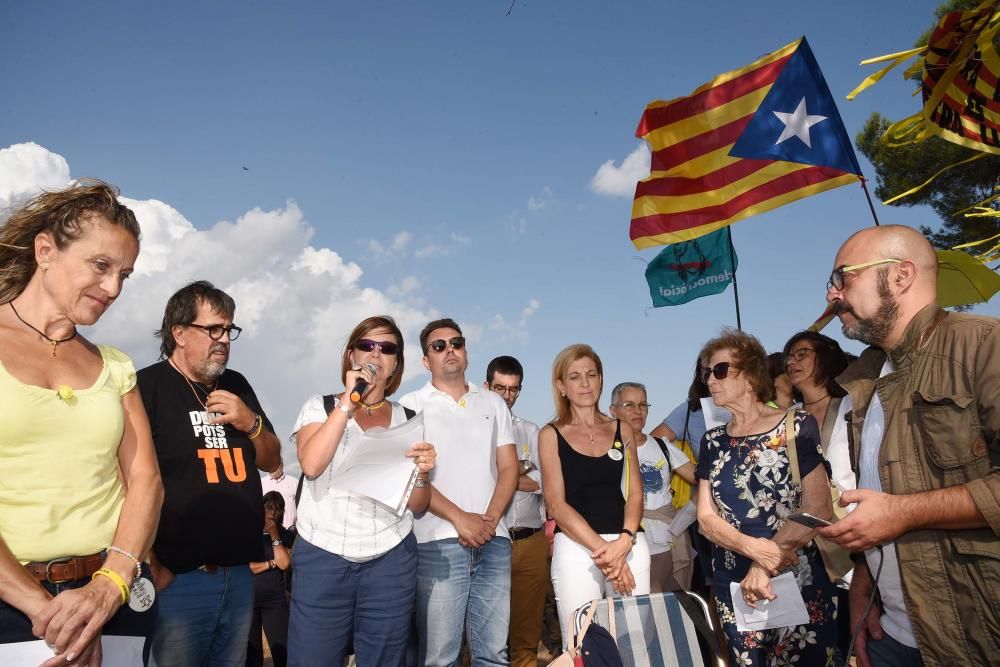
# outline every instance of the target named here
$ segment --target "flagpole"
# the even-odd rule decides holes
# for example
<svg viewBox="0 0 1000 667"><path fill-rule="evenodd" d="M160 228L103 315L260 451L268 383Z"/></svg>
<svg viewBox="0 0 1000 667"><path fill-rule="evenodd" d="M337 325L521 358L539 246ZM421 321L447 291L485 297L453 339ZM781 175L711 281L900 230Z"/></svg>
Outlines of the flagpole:
<svg viewBox="0 0 1000 667"><path fill-rule="evenodd" d="M871 213L873 217L875 227L880 225L874 205L871 197L866 185L867 179L863 176L861 176L861 185L866 197Z"/></svg>
<svg viewBox="0 0 1000 667"><path fill-rule="evenodd" d="M740 304L739 302L735 253L732 237L731 229L731 225L726 225L732 271L735 302L737 329L742 331L741 321Z"/></svg>

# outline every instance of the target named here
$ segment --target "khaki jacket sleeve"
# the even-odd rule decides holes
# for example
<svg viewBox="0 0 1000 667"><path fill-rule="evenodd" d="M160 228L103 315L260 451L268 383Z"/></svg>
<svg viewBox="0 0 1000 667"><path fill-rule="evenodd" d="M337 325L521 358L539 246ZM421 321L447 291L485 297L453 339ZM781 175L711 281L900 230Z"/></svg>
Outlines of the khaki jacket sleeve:
<svg viewBox="0 0 1000 667"><path fill-rule="evenodd" d="M979 345L975 358L975 376L974 385L979 417L990 462L990 472L984 477L967 483L966 487L978 508L995 535L1000 536L1000 324L989 329Z"/></svg>

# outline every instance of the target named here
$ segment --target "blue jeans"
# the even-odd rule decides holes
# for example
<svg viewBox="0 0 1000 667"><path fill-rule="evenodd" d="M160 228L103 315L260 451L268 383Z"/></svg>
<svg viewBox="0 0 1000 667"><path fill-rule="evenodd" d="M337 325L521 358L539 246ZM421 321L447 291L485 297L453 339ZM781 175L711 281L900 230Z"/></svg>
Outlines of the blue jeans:
<svg viewBox="0 0 1000 667"><path fill-rule="evenodd" d="M869 661L873 667L923 667L923 662L919 649L910 647L894 639L888 633L883 632L883 640L875 640L869 637L866 644Z"/></svg>
<svg viewBox="0 0 1000 667"><path fill-rule="evenodd" d="M153 634L150 666L155 667L243 667L246 661L247 643L253 610L254 594L253 576L247 564L229 567L220 567L212 574L199 570L178 574L168 587L158 593L159 613Z"/></svg>
<svg viewBox="0 0 1000 667"><path fill-rule="evenodd" d="M360 563L349 561L314 545L299 536L293 555L294 574L288 637L288 664L293 667L343 665L348 643L353 638L357 667L400 667L404 665L416 590L417 548L412 532L398 545L378 558Z"/></svg>
<svg viewBox="0 0 1000 667"><path fill-rule="evenodd" d="M439 540L418 545L419 557L417 580L417 621L419 632L419 664L428 667L451 667L458 665L463 629L467 632L472 667L487 665L509 665L506 646L510 612L511 541L502 537L495 537L480 548L470 548L459 545L457 539Z"/></svg>

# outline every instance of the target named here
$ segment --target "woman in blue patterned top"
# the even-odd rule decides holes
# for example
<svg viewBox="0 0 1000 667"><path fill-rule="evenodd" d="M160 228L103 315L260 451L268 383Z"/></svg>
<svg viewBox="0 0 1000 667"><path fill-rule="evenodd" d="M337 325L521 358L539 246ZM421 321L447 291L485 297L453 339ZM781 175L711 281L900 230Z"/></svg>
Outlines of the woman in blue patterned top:
<svg viewBox="0 0 1000 667"><path fill-rule="evenodd" d="M726 329L719 337L708 342L700 353L707 385L715 402L733 413L730 423L707 431L702 442L697 473L699 480L698 517L702 532L713 542L714 590L718 612L736 665L843 665L843 659L837 649L837 609L834 585L828 580L820 554L812 542L815 532L785 519L794 510L830 519L832 511L827 467L820 446L820 435L814 418L805 411L795 411L792 419L801 485L796 484L790 467L786 436L786 412L766 405L775 392L767 370L766 352L754 336ZM755 631L739 631L729 585L738 582L737 591L753 609L763 600L775 600L770 578L787 571L793 572L810 617L806 624Z"/></svg>

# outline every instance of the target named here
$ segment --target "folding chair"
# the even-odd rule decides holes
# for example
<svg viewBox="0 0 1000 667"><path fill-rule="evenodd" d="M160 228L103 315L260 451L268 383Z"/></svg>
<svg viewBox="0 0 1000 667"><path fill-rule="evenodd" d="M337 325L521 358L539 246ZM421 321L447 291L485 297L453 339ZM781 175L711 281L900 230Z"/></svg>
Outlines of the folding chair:
<svg viewBox="0 0 1000 667"><path fill-rule="evenodd" d="M668 593L596 600L587 603L574 612L573 626L574 640L580 632L590 606L597 603L597 608L592 621L610 630L608 619L608 605L613 603L616 622L615 637L624 667L706 667L698 640L700 627L715 665L726 665L715 638L713 623L705 600L696 594L686 592L683 603L677 594Z"/></svg>

